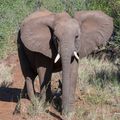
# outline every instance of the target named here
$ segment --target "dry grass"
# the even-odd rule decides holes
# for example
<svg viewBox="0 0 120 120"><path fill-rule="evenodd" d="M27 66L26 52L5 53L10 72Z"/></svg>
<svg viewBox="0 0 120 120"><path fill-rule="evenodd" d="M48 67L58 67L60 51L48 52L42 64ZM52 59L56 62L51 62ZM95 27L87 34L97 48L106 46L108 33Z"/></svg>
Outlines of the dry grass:
<svg viewBox="0 0 120 120"><path fill-rule="evenodd" d="M49 111L50 107L50 104L47 104L43 101L45 101L44 98L40 100L38 100L40 99L36 97L35 99L34 97L33 104L29 104L28 108L27 106L27 111L28 115L29 115L27 119L30 120L43 120L41 119L50 120L54 120L52 119L53 117L49 114L46 112Z"/></svg>
<svg viewBox="0 0 120 120"><path fill-rule="evenodd" d="M81 108L77 109L77 114L76 115L78 118L78 120L119 120L120 118L120 113L113 111L116 109L112 108L110 107L112 106L103 105L99 105L101 106L89 106L88 108L85 106L81 106L84 108L79 107Z"/></svg>
<svg viewBox="0 0 120 120"><path fill-rule="evenodd" d="M8 87L13 81L12 82L11 70L12 68L7 66L3 63L1 63L0 66L0 87Z"/></svg>
<svg viewBox="0 0 120 120"><path fill-rule="evenodd" d="M80 101L78 101L75 115L78 120L119 120L120 118L120 94L119 75L119 68L115 65L112 63L108 61L101 61L97 59L89 59L89 60L85 58L81 60L79 66L80 66L78 72L79 74L77 88L79 94L80 92ZM42 107L44 106L44 102L42 101L39 102L38 100L36 101L35 99L34 106L30 105L28 109L29 114L33 116L31 119L35 118L39 120L38 117L40 115L46 116L46 120L51 119L48 113L47 115L45 111L47 108L48 110L50 106L49 106L46 108ZM60 79L60 75L56 74L54 74L52 78L53 82L52 80L53 90L55 87L55 92L58 85L58 79Z"/></svg>
<svg viewBox="0 0 120 120"><path fill-rule="evenodd" d="M45 108L46 110L44 100L41 99L40 101L36 96L32 101L32 105L31 103L28 107L28 113L30 116L34 116L45 112Z"/></svg>
<svg viewBox="0 0 120 120"><path fill-rule="evenodd" d="M112 63L111 63L108 61L100 61L97 59L89 59L89 60L85 58L86 59L81 60L79 66L80 66L79 69L78 73L79 73L78 83L79 83L78 87L80 91L81 95L80 97L84 102L84 104L80 105L80 107L76 109L76 116L78 116L79 120L119 120L120 118L120 94L119 75L119 70L117 66Z"/></svg>

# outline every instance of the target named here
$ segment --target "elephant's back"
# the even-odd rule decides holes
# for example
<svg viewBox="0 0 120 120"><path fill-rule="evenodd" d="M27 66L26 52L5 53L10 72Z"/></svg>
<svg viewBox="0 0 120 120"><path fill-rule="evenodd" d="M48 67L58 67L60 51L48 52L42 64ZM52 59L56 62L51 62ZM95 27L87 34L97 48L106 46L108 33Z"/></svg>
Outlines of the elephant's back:
<svg viewBox="0 0 120 120"><path fill-rule="evenodd" d="M22 23L22 25L28 23L30 21L34 21L32 20L40 18L46 16L47 16L53 13L49 12L51 11L45 10L43 11L36 11L26 17Z"/></svg>

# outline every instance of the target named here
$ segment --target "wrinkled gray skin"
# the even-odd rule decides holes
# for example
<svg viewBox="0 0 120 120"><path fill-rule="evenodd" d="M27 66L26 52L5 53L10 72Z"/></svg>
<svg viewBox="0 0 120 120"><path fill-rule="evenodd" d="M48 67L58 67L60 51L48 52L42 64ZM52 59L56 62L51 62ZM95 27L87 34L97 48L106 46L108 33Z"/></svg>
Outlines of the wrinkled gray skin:
<svg viewBox="0 0 120 120"><path fill-rule="evenodd" d="M48 86L45 88L50 88L47 91L48 97L51 93L50 86L49 82L51 78L51 74L62 70L62 104L63 114L69 113L73 110L74 106L75 93L76 83L78 71L78 64L79 60L77 60L73 53L75 50L78 54L80 59L86 56L98 48L99 46L104 45L111 35L113 30L113 23L112 18L100 11L80 11L75 13L74 18L71 18L66 12L60 13L52 13L48 11L37 11L26 18L23 22L20 29L18 43L18 50L22 71L25 78L25 82L24 91L27 86L27 92L30 99L34 98L34 80L37 75L39 76L40 85L41 87L40 92L42 95L43 89L42 91L43 85ZM56 55L59 53L61 57L57 63L54 63Z"/></svg>

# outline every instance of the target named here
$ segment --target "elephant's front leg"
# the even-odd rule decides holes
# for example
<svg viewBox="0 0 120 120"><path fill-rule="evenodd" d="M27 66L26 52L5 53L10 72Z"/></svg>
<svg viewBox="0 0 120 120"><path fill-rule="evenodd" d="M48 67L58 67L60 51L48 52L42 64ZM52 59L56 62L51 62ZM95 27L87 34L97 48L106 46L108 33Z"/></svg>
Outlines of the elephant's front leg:
<svg viewBox="0 0 120 120"><path fill-rule="evenodd" d="M25 81L26 83L25 82L26 85L28 96L31 101L34 100L35 96L34 92L35 92L34 86L34 82L35 76L33 77L28 77L30 76L26 77Z"/></svg>
<svg viewBox="0 0 120 120"><path fill-rule="evenodd" d="M46 72L46 68L42 67L38 67L40 68L37 68L37 71L39 79L40 89L40 94L42 91L42 87L41 86L44 80L45 72Z"/></svg>
<svg viewBox="0 0 120 120"><path fill-rule="evenodd" d="M45 101L50 101L52 95L51 88L51 82L52 68L52 64L50 64L47 68L43 67L39 67L37 70L39 78L40 88L40 97L44 98L47 100ZM46 94L46 99L45 97Z"/></svg>
<svg viewBox="0 0 120 120"><path fill-rule="evenodd" d="M46 69L45 67L39 67L37 70L39 79L40 89L40 96L38 97L42 98L41 97L45 99L45 91L46 93L44 86L44 80Z"/></svg>

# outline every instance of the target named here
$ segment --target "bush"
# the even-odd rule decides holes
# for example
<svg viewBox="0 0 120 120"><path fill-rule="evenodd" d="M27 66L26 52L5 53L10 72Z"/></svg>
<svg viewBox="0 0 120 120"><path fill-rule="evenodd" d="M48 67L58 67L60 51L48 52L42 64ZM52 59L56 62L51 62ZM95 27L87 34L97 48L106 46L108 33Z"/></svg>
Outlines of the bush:
<svg viewBox="0 0 120 120"><path fill-rule="evenodd" d="M37 1L29 0L3 0L5 1L0 1L0 59L4 57L8 54L16 49L14 42L15 42L17 32L19 28L19 25L24 18L26 16L32 12L39 8L43 9L45 8L51 11L56 12L66 11L71 15L73 15L74 12L80 10L101 10L105 12L114 18L114 24L115 28L114 30L113 39L112 39L115 45L119 46L120 40L120 1L118 0L68 0L35 0Z"/></svg>
<svg viewBox="0 0 120 120"><path fill-rule="evenodd" d="M16 34L19 28L19 25L20 23L26 15L30 13L33 9L34 3L32 1L28 0L3 0L5 1L0 1L0 58L2 58L6 56L6 55L14 50L15 50L15 45L14 43Z"/></svg>

